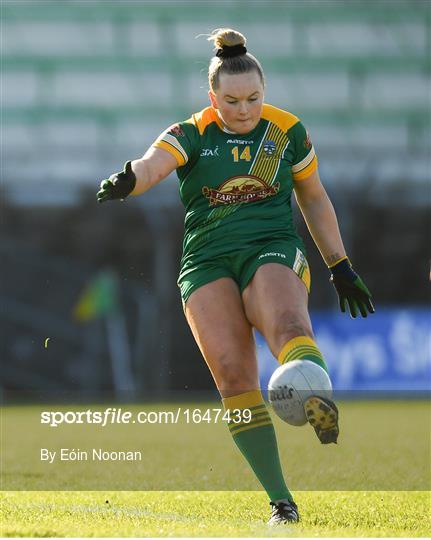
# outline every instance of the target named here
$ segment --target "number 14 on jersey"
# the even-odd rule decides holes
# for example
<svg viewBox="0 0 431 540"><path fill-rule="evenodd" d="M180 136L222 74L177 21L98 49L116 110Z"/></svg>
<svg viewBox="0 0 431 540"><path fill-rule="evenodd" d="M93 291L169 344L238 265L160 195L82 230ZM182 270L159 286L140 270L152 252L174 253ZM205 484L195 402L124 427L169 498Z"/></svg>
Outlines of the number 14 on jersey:
<svg viewBox="0 0 431 540"><path fill-rule="evenodd" d="M248 162L251 160L250 148L248 145L243 148L241 148L242 152L240 154L240 150L238 146L236 146L232 149L232 153L234 161L234 162L238 162L240 160L244 160Z"/></svg>

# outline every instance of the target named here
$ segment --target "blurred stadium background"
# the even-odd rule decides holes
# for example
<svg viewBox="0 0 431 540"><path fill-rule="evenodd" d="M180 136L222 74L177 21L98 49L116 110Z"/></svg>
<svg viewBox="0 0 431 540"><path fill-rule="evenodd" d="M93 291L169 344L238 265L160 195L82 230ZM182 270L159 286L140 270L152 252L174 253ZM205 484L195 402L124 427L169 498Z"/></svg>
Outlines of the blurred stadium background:
<svg viewBox="0 0 431 540"><path fill-rule="evenodd" d="M1 387L3 391L71 392L86 393L92 399L126 390L130 398L163 397L169 392L208 391L214 386L184 320L176 282L181 246L183 212L177 191L176 177L170 178L140 198L98 206L94 197L101 179L122 168L125 161L140 156L163 129L208 105L206 71L212 49L201 35L221 26L235 27L247 36L249 50L261 60L267 77L267 102L296 113L308 127L319 156L321 177L336 207L349 256L373 292L378 315L366 321L340 320L328 273L298 216L298 228L306 238L313 279L310 307L319 342L326 353L339 389L423 390L429 386L430 372L430 143L431 3L425 0L254 1L228 0L219 3L183 1L3 1L1 7L2 29L2 226L0 250L2 263L1 341L2 345ZM263 374L273 369L263 343L258 339Z"/></svg>

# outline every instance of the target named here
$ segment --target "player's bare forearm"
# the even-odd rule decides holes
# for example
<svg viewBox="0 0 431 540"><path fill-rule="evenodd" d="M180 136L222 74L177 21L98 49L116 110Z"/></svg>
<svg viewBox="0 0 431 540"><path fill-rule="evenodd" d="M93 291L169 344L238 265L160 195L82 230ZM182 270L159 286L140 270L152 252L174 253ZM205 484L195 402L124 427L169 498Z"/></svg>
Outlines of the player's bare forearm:
<svg viewBox="0 0 431 540"><path fill-rule="evenodd" d="M330 266L334 264L339 260L346 255L340 233L336 215L332 205L326 193L321 198L306 204L299 204L308 228L313 239L327 265Z"/></svg>
<svg viewBox="0 0 431 540"><path fill-rule="evenodd" d="M113 174L107 179L102 180L97 196L98 203L102 203L111 200L123 200L132 195L138 195L146 191L169 175L178 165L176 159L168 152L162 149L151 147L141 159L126 162L123 171Z"/></svg>
<svg viewBox="0 0 431 540"><path fill-rule="evenodd" d="M295 195L309 230L323 258L330 269L331 275L330 279L334 286L338 295L340 308L343 313L349 310L351 317L356 318L359 314L363 317L375 312L370 291L360 277L353 269L349 260L346 256L340 233L337 218L333 206L320 181L317 169L307 179L295 182Z"/></svg>
<svg viewBox="0 0 431 540"><path fill-rule="evenodd" d="M142 158L132 161L132 169L136 177L136 184L134 189L131 193L131 195L136 196L145 192L168 176L172 171L176 169L178 165L175 158L169 153L162 149L151 147Z"/></svg>
<svg viewBox="0 0 431 540"><path fill-rule="evenodd" d="M150 175L147 164L143 158L139 159L133 160L131 164L132 165L132 169L136 177L136 182L134 190L129 194L132 196L136 196L141 194L150 189L151 185L150 179Z"/></svg>
<svg viewBox="0 0 431 540"><path fill-rule="evenodd" d="M320 181L317 170L308 179L295 183L295 195L298 203L311 235L323 258L328 266L332 266L338 261L346 255L340 232L338 223L334 208L325 190Z"/></svg>

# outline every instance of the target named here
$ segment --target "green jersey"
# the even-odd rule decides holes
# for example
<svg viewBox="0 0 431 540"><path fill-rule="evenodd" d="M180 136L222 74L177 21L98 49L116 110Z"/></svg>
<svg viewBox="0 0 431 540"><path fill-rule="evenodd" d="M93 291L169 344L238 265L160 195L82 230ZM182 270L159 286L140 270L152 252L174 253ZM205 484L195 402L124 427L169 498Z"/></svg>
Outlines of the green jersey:
<svg viewBox="0 0 431 540"><path fill-rule="evenodd" d="M310 140L303 125L296 116L265 103L259 124L251 132L241 135L229 132L225 129L215 109L209 107L193 115L189 120L171 126L153 144L171 153L177 160L180 195L186 211L181 275L197 265L273 240L293 240L302 245L295 228L292 217L291 198L294 182L307 178L317 167L317 158Z"/></svg>

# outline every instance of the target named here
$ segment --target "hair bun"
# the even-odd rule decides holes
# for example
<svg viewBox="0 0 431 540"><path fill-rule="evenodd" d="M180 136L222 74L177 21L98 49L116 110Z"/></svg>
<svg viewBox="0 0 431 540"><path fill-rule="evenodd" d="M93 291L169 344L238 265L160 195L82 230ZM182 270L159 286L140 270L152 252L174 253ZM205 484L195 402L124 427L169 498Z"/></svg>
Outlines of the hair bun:
<svg viewBox="0 0 431 540"><path fill-rule="evenodd" d="M220 28L215 30L207 37L208 41L213 41L215 48L215 54L212 58L209 65L208 74L209 87L212 92L216 92L219 86L219 76L222 74L234 75L256 71L264 88L265 82L262 67L257 59L247 51L246 44L246 39L241 33L229 28Z"/></svg>
<svg viewBox="0 0 431 540"><path fill-rule="evenodd" d="M231 48L239 45L245 47L246 43L246 39L244 35L239 32L229 28L220 28L214 30L208 38L209 41L213 41L214 45L217 50L221 49L224 47L229 47Z"/></svg>

